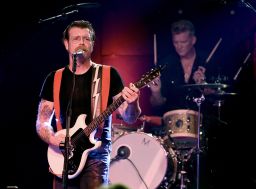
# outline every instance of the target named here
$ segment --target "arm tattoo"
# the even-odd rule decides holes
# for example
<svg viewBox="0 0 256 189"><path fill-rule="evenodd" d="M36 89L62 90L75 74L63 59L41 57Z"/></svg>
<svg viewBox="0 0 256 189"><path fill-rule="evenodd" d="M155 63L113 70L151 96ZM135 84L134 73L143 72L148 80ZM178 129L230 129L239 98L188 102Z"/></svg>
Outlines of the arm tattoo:
<svg viewBox="0 0 256 189"><path fill-rule="evenodd" d="M53 109L49 103L48 101L42 100L39 105L38 112L37 120L36 125L37 132L41 139L48 143L49 143L50 139L50 136L54 134L53 129L51 125L50 124L51 119L53 111Z"/></svg>

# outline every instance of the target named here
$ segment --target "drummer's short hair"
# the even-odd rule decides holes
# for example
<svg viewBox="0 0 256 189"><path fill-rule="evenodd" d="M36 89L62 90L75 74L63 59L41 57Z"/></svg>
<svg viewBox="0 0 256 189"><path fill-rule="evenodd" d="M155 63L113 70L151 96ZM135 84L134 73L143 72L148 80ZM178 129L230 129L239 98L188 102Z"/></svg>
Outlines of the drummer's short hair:
<svg viewBox="0 0 256 189"><path fill-rule="evenodd" d="M181 20L174 22L171 26L171 30L172 34L179 34L185 32L189 31L188 32L192 35L195 35L195 28L192 22L188 20Z"/></svg>

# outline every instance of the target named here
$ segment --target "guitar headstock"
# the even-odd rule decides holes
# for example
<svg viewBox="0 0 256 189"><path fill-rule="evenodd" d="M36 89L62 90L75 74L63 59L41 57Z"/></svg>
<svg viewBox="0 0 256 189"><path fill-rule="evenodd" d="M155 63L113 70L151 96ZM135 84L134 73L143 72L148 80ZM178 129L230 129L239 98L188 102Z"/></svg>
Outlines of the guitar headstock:
<svg viewBox="0 0 256 189"><path fill-rule="evenodd" d="M154 68L153 68L148 72L143 75L142 75L141 79L134 84L137 88L142 88L146 86L156 78L159 77L161 72L166 66L159 65L157 66Z"/></svg>

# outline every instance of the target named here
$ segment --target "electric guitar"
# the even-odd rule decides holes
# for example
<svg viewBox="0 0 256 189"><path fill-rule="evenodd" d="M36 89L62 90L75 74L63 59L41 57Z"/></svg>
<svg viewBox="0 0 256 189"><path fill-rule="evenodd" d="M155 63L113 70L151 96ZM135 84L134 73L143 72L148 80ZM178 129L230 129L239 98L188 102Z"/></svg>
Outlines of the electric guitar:
<svg viewBox="0 0 256 189"><path fill-rule="evenodd" d="M85 124L86 114L79 115L74 126L69 129L70 137L70 141L67 164L68 176L69 179L72 179L78 176L82 170L86 162L87 157L89 152L98 148L101 146L101 141L97 141L93 138L96 132L96 128L109 116L125 101L121 95L110 105L97 117L91 122L88 126ZM49 144L47 154L48 162L51 170L53 174L61 178L62 176L64 165L64 154L63 150L59 147L54 146ZM162 71L165 66L157 66L156 68L152 69L144 75L143 75L141 79L133 84L139 89L146 86L156 78L160 76L160 72ZM56 136L60 134L66 134L66 129L63 129L55 133Z"/></svg>

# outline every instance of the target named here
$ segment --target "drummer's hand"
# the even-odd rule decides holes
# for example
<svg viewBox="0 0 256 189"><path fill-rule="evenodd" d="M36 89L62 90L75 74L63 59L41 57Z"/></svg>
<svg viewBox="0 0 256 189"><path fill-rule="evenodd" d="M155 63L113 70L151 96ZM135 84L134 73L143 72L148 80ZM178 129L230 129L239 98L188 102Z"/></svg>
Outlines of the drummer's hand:
<svg viewBox="0 0 256 189"><path fill-rule="evenodd" d="M193 77L194 80L196 84L204 83L205 81L205 73L206 69L204 67L200 66L199 66L197 70L194 72Z"/></svg>
<svg viewBox="0 0 256 189"><path fill-rule="evenodd" d="M139 118L140 121L145 122L150 122L150 117L145 115L141 116Z"/></svg>
<svg viewBox="0 0 256 189"><path fill-rule="evenodd" d="M150 90L151 88L152 93L156 93L160 92L161 88L161 81L159 77L155 78L152 82L149 83Z"/></svg>
<svg viewBox="0 0 256 189"><path fill-rule="evenodd" d="M149 123L155 126L161 126L162 124L162 117L158 116L148 116L144 115L140 117L139 118L140 121Z"/></svg>

